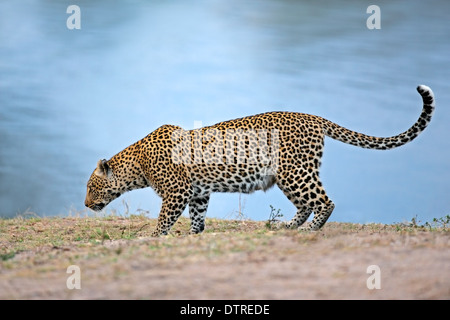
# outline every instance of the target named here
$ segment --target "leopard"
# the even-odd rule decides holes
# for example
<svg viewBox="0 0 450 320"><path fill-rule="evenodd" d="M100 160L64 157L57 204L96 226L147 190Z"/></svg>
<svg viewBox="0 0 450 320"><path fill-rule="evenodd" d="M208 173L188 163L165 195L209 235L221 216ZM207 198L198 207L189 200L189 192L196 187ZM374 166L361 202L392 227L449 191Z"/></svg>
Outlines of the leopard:
<svg viewBox="0 0 450 320"><path fill-rule="evenodd" d="M286 227L314 231L323 227L336 206L327 195L319 176L325 136L355 146L368 149L385 150L396 148L414 140L430 123L435 107L434 94L428 86L421 85L416 88L422 98L423 108L418 120L405 132L389 137L376 137L350 130L319 116L296 112L273 111L222 122L209 126L188 130L175 125L163 125L135 143L108 159L99 160L87 183L85 206L95 211L100 211L111 202L126 192L136 189L150 187L161 197L162 203L155 227L151 233L151 237L166 236L187 207L190 220L190 235L204 232L206 214L211 194L217 192L229 192L249 194L259 190L265 191L276 185L297 209L293 219L284 223ZM307 221L312 213L313 218Z"/></svg>

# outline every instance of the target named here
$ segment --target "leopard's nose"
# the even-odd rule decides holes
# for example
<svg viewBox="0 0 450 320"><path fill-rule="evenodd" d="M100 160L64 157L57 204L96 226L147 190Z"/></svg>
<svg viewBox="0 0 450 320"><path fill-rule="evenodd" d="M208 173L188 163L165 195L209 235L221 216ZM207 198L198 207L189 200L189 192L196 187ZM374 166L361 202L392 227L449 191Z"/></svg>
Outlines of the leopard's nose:
<svg viewBox="0 0 450 320"><path fill-rule="evenodd" d="M87 195L84 202L85 206L89 208L93 203L92 202L88 195Z"/></svg>

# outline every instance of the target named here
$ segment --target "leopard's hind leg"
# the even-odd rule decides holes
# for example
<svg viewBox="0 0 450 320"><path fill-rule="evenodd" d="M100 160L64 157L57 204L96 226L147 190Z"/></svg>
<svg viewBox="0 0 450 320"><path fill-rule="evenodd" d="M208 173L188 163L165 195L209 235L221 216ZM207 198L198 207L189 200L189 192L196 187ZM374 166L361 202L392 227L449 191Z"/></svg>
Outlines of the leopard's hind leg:
<svg viewBox="0 0 450 320"><path fill-rule="evenodd" d="M311 223L306 227L305 227L301 229L311 230L315 231L320 229L325 223L328 219L333 211L335 207L334 203L324 194L319 200L317 200L314 206L314 217Z"/></svg>
<svg viewBox="0 0 450 320"><path fill-rule="evenodd" d="M292 229L297 228L304 224L304 223L309 217L313 211L312 209L306 206L302 205L296 205L297 209L297 211L295 215L286 225L287 228L291 228Z"/></svg>
<svg viewBox="0 0 450 320"><path fill-rule="evenodd" d="M302 227L302 229L313 230L318 230L323 226L331 214L334 208L334 204L327 196L317 173L304 170L299 170L300 176L300 180L296 179L295 180L290 176L293 170L290 168L285 172L281 169L278 174L277 184L279 187L288 198L297 208L297 212L293 219L286 225L291 228L300 227L314 211L314 218L306 227Z"/></svg>

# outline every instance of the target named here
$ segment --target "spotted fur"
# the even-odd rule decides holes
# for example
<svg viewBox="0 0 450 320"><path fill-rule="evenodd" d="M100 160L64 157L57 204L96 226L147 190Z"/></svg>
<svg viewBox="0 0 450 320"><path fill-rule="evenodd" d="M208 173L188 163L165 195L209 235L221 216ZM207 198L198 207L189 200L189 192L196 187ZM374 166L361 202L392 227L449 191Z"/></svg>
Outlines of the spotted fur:
<svg viewBox="0 0 450 320"><path fill-rule="evenodd" d="M293 112L270 112L219 123L213 126L187 131L172 125L164 125L114 156L109 161L103 160L99 161L87 184L86 206L97 211L102 209L109 203L127 191L151 186L162 199L162 205L156 228L151 235L156 236L167 233L188 205L191 222L191 233L203 232L205 225L205 217L211 192L236 192L249 193L259 190L266 190L276 184L296 207L298 211L286 227L300 227L314 211L314 218L306 228L312 230L317 230L323 226L333 211L334 205L326 194L319 177L319 170L324 144L324 135L343 142L364 148L384 150L398 147L413 140L426 128L431 119L434 108L434 97L431 89L420 85L417 89L423 100L423 109L419 118L411 128L396 136L385 138L374 137L351 131L321 117Z"/></svg>

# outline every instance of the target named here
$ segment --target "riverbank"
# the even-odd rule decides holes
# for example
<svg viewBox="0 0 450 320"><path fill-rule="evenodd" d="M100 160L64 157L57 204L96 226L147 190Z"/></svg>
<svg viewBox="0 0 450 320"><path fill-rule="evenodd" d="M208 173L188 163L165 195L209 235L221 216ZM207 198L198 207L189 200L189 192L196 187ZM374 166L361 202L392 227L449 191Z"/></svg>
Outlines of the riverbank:
<svg viewBox="0 0 450 320"><path fill-rule="evenodd" d="M377 224L328 223L319 232L305 232L281 229L262 221L207 219L205 233L198 235L188 235L189 219L181 217L168 236L159 238L149 237L157 220L138 216L122 217L104 217L28 218L0 219L0 299L450 299L450 233L447 226L420 226L414 223L389 225Z"/></svg>

